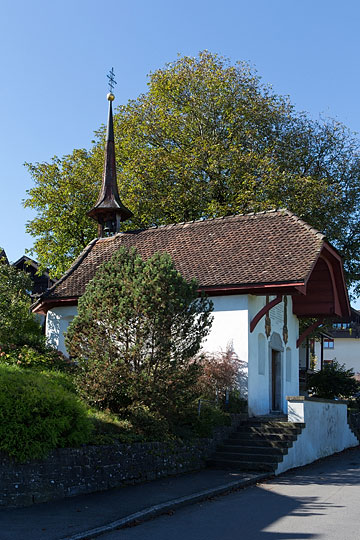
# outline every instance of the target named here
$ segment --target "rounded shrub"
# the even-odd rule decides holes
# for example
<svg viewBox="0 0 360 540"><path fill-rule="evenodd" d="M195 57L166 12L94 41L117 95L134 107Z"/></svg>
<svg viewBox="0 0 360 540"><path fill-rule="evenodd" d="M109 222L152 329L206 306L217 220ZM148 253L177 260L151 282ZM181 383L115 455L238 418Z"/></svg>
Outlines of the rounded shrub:
<svg viewBox="0 0 360 540"><path fill-rule="evenodd" d="M14 365L21 368L29 368L33 370L36 369L41 371L46 370L55 370L69 372L74 370L74 366L66 359L62 353L50 347L45 347L35 348L28 345L24 345L21 347L11 347L5 350L0 347L0 364L7 365Z"/></svg>
<svg viewBox="0 0 360 540"><path fill-rule="evenodd" d="M343 398L346 399L356 394L359 390L360 385L354 376L355 374L353 369L346 369L345 363L342 365L335 361L328 364L320 371L314 372L307 377L307 389L316 397L327 399Z"/></svg>
<svg viewBox="0 0 360 540"><path fill-rule="evenodd" d="M92 423L85 407L74 394L65 389L56 379L44 374L7 366L0 366L0 450L19 461L27 461L32 459L45 457L51 450L58 447L77 446L87 443L91 435Z"/></svg>

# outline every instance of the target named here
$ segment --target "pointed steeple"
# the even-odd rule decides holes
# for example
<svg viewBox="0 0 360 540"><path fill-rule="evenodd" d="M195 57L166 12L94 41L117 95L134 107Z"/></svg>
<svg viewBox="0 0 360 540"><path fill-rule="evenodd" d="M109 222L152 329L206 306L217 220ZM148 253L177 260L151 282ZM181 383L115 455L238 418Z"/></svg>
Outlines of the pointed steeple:
<svg viewBox="0 0 360 540"><path fill-rule="evenodd" d="M101 190L97 201L95 205L88 213L89 216L98 222L98 236L102 237L117 233L120 229L120 223L132 217L132 212L123 205L119 197L116 174L115 149L113 123L112 102L115 97L111 91L107 96L109 102L109 106L107 130L106 140L104 169Z"/></svg>

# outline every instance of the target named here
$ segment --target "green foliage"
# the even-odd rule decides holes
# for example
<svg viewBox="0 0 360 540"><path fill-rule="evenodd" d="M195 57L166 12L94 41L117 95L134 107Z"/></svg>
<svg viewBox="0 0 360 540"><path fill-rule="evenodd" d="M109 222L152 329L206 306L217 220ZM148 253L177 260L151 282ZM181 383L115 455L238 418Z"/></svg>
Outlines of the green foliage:
<svg viewBox="0 0 360 540"><path fill-rule="evenodd" d="M29 345L36 348L43 348L45 345L45 338L42 332L40 325L30 311L31 300L27 292L31 287L31 281L29 276L6 263L4 259L0 257L0 345L1 349L6 351L26 345Z"/></svg>
<svg viewBox="0 0 360 540"><path fill-rule="evenodd" d="M212 433L215 428L219 426L230 425L231 421L229 414L225 413L222 409L211 404L204 402L201 407L201 411L200 415L195 414L195 410L193 410L193 415L188 417L188 422L191 426L193 434L199 437L211 437Z"/></svg>
<svg viewBox="0 0 360 540"><path fill-rule="evenodd" d="M244 366L242 360L241 362L230 346L224 351L213 354L205 354L200 357L202 371L198 381L199 393L206 399L225 404L226 394L228 392L233 394L232 400L235 404L235 394L240 394L239 391L242 385L244 376L243 371Z"/></svg>
<svg viewBox="0 0 360 540"><path fill-rule="evenodd" d="M50 164L46 163L25 164L35 182L35 186L29 192L29 197L24 203L25 207L29 207L37 211L38 215L28 223L27 230L37 239L34 248L42 270L47 267L48 263L54 277L60 277L65 271L73 260L96 234L96 227L95 222L87 217L87 212L91 206L91 201L95 201L100 187L101 177L102 160L98 161L94 154L85 150L74 150L71 154L59 158L55 156Z"/></svg>
<svg viewBox="0 0 360 540"><path fill-rule="evenodd" d="M93 424L94 429L90 439L89 444L101 445L104 444L112 444L116 442L125 443L141 442L146 440L146 438L142 432L138 432L130 420L121 418L117 415L112 414L108 411L99 411L95 409L89 409L89 416Z"/></svg>
<svg viewBox="0 0 360 540"><path fill-rule="evenodd" d="M27 370L1 365L0 370L0 450L19 461L25 461L46 456L49 451L57 447L76 446L86 443L90 438L92 426L85 407L73 394L65 390L62 384L59 384L58 376L45 375Z"/></svg>
<svg viewBox="0 0 360 540"><path fill-rule="evenodd" d="M308 376L307 383L307 387L314 396L328 399L341 398L347 398L352 396L360 390L360 386L354 377L354 371L351 369L346 369L345 364L341 365L337 362L332 362L332 363L325 365L322 371L316 372Z"/></svg>
<svg viewBox="0 0 360 540"><path fill-rule="evenodd" d="M322 231L343 255L349 283L359 280L360 235L359 142L343 125L334 121L312 121L304 114L298 114L287 98L274 94L269 87L263 85L255 71L241 61L232 66L228 60L205 51L195 58L183 57L150 75L148 92L118 109L114 121L118 167L119 189L124 202L134 213L134 218L122 226L127 229L241 212L259 211L276 207L286 207ZM38 214L28 225L28 231L36 238L34 249L42 265L50 267L54 275L60 275L74 258L95 234L95 227L85 215L95 202L100 185L104 145L104 127L96 133L96 141L90 151L78 150L62 158L55 157L52 162L27 165L36 185L29 191L25 205L36 210Z"/></svg>
<svg viewBox="0 0 360 540"><path fill-rule="evenodd" d="M170 436L170 431L169 424L165 418L157 411L142 403L137 402L129 406L126 411L126 414L133 427L136 432L141 434L145 440L159 441L168 439Z"/></svg>
<svg viewBox="0 0 360 540"><path fill-rule="evenodd" d="M187 282L175 269L168 254L156 254L144 262L134 250L128 251L122 247L109 262L101 266L79 301L78 314L69 326L66 339L66 345L69 352L80 364L76 382L79 392L92 406L124 414L135 404L141 404L169 422L174 422L196 396L196 385L200 367L193 360L210 328L212 304L203 297L198 298L196 281Z"/></svg>
<svg viewBox="0 0 360 540"><path fill-rule="evenodd" d="M37 349L28 345L24 345L21 347L16 347L12 346L5 351L0 348L0 364L11 365L15 365L22 368L28 368L40 370L52 370L69 371L71 370L71 366L68 361L61 352L46 346L41 347Z"/></svg>
<svg viewBox="0 0 360 540"><path fill-rule="evenodd" d="M247 399L243 398L238 390L234 390L229 393L229 399L228 404L224 404L224 408L226 412L235 414L248 412L247 411L248 403L247 404Z"/></svg>

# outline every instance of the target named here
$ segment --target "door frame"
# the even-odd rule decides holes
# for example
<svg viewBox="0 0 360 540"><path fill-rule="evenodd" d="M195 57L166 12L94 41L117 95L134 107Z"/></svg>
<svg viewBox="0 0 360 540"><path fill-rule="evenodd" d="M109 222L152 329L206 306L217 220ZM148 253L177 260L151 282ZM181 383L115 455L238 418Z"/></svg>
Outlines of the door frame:
<svg viewBox="0 0 360 540"><path fill-rule="evenodd" d="M283 387L284 389L283 378L284 369L283 362L283 353L284 349L282 341L280 335L275 332L270 336L268 353L269 359L269 409L270 413L274 412L279 413L283 412L284 408L284 404ZM278 372L275 379L273 377L273 354L275 353L277 357L276 361L278 362ZM278 393L279 399L279 409L273 409L274 397L274 386L275 388L275 392ZM278 384L278 392L276 392L276 387Z"/></svg>

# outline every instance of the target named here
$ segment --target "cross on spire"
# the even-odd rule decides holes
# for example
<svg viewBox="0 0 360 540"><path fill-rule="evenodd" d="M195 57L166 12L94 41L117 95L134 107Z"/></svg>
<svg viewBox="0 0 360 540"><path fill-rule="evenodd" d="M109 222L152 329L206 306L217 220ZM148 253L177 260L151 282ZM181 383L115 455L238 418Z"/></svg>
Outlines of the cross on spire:
<svg viewBox="0 0 360 540"><path fill-rule="evenodd" d="M115 80L115 74L112 66L111 70L107 76L107 77L109 80L108 84L109 86L110 93L112 93L114 88L117 83Z"/></svg>

